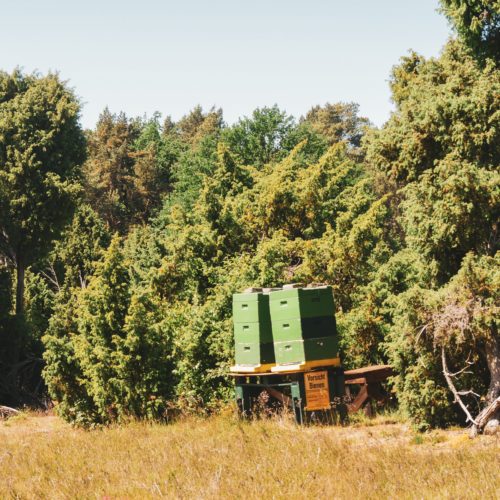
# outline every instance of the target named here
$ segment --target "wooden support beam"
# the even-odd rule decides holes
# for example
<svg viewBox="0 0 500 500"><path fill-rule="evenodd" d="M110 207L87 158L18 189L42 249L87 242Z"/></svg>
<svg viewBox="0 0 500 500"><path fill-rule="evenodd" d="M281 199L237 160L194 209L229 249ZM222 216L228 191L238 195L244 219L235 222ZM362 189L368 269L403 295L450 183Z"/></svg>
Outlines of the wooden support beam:
<svg viewBox="0 0 500 500"><path fill-rule="evenodd" d="M354 385L356 384L363 385L367 383L367 379L364 377L359 377L361 378L357 378L345 380L345 384L348 385Z"/></svg>
<svg viewBox="0 0 500 500"><path fill-rule="evenodd" d="M368 394L368 390L367 385L362 385L361 389L356 397L352 403L347 405L349 413L354 413L358 411L363 405L367 400L369 396Z"/></svg>
<svg viewBox="0 0 500 500"><path fill-rule="evenodd" d="M391 366L385 365L377 365L373 366L364 367L359 369L347 370L344 372L345 384L366 383L360 380L365 379L367 383L376 382L381 382L386 380L390 376L394 375L394 371Z"/></svg>
<svg viewBox="0 0 500 500"><path fill-rule="evenodd" d="M271 396L280 401L283 405L292 407L293 406L292 399L286 395L279 391L273 388L268 386L264 386L265 389Z"/></svg>

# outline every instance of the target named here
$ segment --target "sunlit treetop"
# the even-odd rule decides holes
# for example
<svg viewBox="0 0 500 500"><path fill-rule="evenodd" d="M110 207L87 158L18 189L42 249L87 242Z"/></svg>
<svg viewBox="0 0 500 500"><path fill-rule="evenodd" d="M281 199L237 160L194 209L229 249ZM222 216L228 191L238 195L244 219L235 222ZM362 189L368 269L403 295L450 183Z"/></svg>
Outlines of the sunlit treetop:
<svg viewBox="0 0 500 500"><path fill-rule="evenodd" d="M500 58L500 1L496 0L441 0L442 8L441 10L450 21L461 39L481 59L486 57L493 58L497 63Z"/></svg>

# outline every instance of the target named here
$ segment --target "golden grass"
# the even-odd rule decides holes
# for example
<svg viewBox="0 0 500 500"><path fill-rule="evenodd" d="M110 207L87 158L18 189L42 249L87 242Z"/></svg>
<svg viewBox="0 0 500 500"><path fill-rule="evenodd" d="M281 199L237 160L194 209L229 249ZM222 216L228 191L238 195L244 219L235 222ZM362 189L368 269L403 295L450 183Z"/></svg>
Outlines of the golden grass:
<svg viewBox="0 0 500 500"><path fill-rule="evenodd" d="M124 426L92 431L72 429L56 417L28 415L0 424L0 498L153 498L158 497L181 498L351 498L500 498L499 438L485 437L471 440L461 431L440 431L418 437L404 424L396 423L349 427L317 427L299 428L289 421L277 419L242 423L229 414L206 419L187 418L170 425L129 424Z"/></svg>

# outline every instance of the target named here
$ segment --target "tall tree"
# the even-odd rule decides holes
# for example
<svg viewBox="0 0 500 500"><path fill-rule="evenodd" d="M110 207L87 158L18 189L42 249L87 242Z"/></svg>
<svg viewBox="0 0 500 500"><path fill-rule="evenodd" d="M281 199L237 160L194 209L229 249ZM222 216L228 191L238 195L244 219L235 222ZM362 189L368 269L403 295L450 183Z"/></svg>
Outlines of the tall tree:
<svg viewBox="0 0 500 500"><path fill-rule="evenodd" d="M500 140L498 106L500 83L499 72L490 67L481 68L457 41L452 41L446 46L440 59L427 60L415 54L406 57L394 71L391 85L397 110L382 129L371 134L367 143L367 159L404 189L404 225L410 245L429 259L436 272L437 284L441 285L459 270L461 259L471 250L492 255L498 250L498 172Z"/></svg>
<svg viewBox="0 0 500 500"><path fill-rule="evenodd" d="M238 123L224 132L223 139L227 144L231 151L237 155L242 163L246 165L254 165L259 167L283 156L283 149L288 137L295 127L295 120L276 106L256 109L251 116L240 119ZM288 150L292 149L298 143L294 143Z"/></svg>
<svg viewBox="0 0 500 500"><path fill-rule="evenodd" d="M183 117L173 126L173 130L183 142L193 145L197 144L201 139L207 135L212 134L221 129L223 125L223 120L222 109L211 108L208 112L204 113L202 107L198 105L189 113ZM169 123L166 119L165 126L165 132L168 133L169 129Z"/></svg>
<svg viewBox="0 0 500 500"><path fill-rule="evenodd" d="M35 74L24 74L18 68L11 74L0 72L0 251L15 265L17 272L16 314L23 316L23 307L25 271L35 258L39 258L46 253L71 214L75 194L78 190L79 167L85 158L85 141L79 122L80 105L72 90L55 73L42 76Z"/></svg>
<svg viewBox="0 0 500 500"><path fill-rule="evenodd" d="M160 206L164 195L172 190L172 168L185 148L181 140L173 134L167 132L163 133L159 122L160 118L159 113L155 113L152 118L146 121L139 136L132 145L130 156L134 158L134 219L145 223Z"/></svg>
<svg viewBox="0 0 500 500"><path fill-rule="evenodd" d="M315 106L309 110L305 117L301 118L301 122L309 123L317 132L326 137L330 145L334 144L340 141L345 141L350 145L354 147L359 147L365 129L370 123L367 118L358 116L359 110L359 105L355 103L327 103L323 106Z"/></svg>
<svg viewBox="0 0 500 500"><path fill-rule="evenodd" d="M122 113L117 115L113 114L106 108L100 116L95 131L90 133L88 141L88 149L89 157L84 167L85 179L85 193L87 200L105 221L112 230L124 231L130 221L133 211L135 193L134 178L134 159L130 154L132 146L139 134L139 124L129 119Z"/></svg>
<svg viewBox="0 0 500 500"><path fill-rule="evenodd" d="M500 343L493 312L498 306L498 258L498 223L500 211L499 130L498 98L500 86L499 73L492 64L481 65L459 41L453 40L446 45L440 58L427 60L415 54L405 58L394 70L391 84L396 111L382 129L369 134L367 142L367 160L392 180L396 198L401 200L397 212L409 258L407 269L425 267L425 273L407 290L394 290L379 310L389 311L387 351L391 361L399 370L396 386L401 405L422 425L447 423L451 417L448 392L443 374L447 369L435 347L441 347L452 371L460 371L470 356L474 362L475 392L486 393L488 385L498 386L498 355ZM378 291L391 286L385 277L378 287ZM428 404L435 401L431 412Z"/></svg>

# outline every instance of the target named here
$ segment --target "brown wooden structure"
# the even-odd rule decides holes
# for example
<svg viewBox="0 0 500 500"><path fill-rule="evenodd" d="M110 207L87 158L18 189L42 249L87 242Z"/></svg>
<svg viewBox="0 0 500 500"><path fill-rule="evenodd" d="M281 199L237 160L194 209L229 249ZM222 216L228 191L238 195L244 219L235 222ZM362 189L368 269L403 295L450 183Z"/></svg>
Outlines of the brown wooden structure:
<svg viewBox="0 0 500 500"><path fill-rule="evenodd" d="M344 371L346 397L354 399L347 406L349 413L354 413L365 407L366 414L371 415L371 405L367 404L372 400L381 403L386 402L388 398L387 394L382 391L381 383L387 380L387 378L394 375L394 370L388 365L374 365L356 369ZM353 396L353 389L359 385L359 391Z"/></svg>
<svg viewBox="0 0 500 500"><path fill-rule="evenodd" d="M390 376L395 375L393 369L389 365L367 366L359 369L344 371L341 367L333 366L314 367L308 370L292 370L286 373L267 372L259 373L230 373L235 381L236 402L241 416L250 416L260 395L264 392L284 407L288 407L294 412L297 423L302 424L314 419L327 422L344 421L347 413L354 413L362 409L371 417L371 400L381 403L387 401L387 395L383 390L381 384ZM323 376L325 384L325 390L319 389L319 394L314 394L315 389L308 389L307 380L309 376ZM314 396L321 396L323 402L313 401Z"/></svg>

